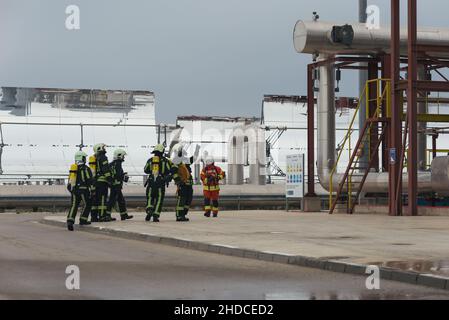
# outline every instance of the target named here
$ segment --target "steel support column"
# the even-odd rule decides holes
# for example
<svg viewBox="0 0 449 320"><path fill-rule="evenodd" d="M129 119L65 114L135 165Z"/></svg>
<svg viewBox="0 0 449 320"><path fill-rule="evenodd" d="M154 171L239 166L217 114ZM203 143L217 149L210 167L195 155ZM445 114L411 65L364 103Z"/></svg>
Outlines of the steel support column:
<svg viewBox="0 0 449 320"><path fill-rule="evenodd" d="M409 126L408 137L409 142L408 153L408 206L407 215L414 216L418 215L417 200L418 189L417 180L417 171L418 167L417 158L417 136L418 132L417 119L417 91L415 86L417 79L417 58L416 53L417 31L417 0L408 0L408 69L407 108L407 113Z"/></svg>
<svg viewBox="0 0 449 320"><path fill-rule="evenodd" d="M392 92L391 102L392 106L391 117L390 150L391 156L389 160L390 169L389 170L389 215L402 215L402 197L400 193L397 197L396 194L396 190L402 190L402 172L400 172L400 165L399 160L402 149L402 143L401 139L402 133L402 126L401 115L402 111L401 96L402 92L398 90L398 88L400 77L400 0L391 0L391 76Z"/></svg>
<svg viewBox="0 0 449 320"><path fill-rule="evenodd" d="M315 164L315 150L314 146L315 142L314 130L315 126L314 121L314 109L315 105L314 92L314 81L313 72L314 70L313 65L308 65L307 72L307 148L308 180L307 197L312 197L316 196L315 191L315 182L314 184L315 176L314 170Z"/></svg>

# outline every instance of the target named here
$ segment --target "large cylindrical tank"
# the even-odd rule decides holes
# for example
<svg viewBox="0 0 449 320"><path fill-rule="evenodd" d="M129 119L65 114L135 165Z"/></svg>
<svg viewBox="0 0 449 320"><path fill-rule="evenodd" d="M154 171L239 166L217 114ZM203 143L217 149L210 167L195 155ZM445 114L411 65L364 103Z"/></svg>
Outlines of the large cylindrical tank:
<svg viewBox="0 0 449 320"><path fill-rule="evenodd" d="M294 45L297 52L313 54L317 53L340 54L375 54L383 52L390 52L390 41L391 35L390 28L368 29L363 23L351 23L346 25L332 22L314 21L305 21L299 20L294 28ZM417 41L418 45L424 45L449 46L449 29L445 28L422 28L418 28ZM345 27L348 32L343 33L348 36L343 41L335 40L332 32L335 27ZM407 29L402 29L400 34L401 40L400 45L402 53L407 53ZM436 55L442 57L449 57L449 53L437 53L429 51L427 55Z"/></svg>

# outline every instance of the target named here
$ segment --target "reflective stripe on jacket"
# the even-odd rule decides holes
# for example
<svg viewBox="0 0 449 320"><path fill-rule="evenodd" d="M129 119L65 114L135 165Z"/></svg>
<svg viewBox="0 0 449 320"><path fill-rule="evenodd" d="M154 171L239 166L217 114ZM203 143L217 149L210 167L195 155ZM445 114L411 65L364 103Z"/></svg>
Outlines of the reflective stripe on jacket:
<svg viewBox="0 0 449 320"><path fill-rule="evenodd" d="M96 157L96 180L99 182L110 182L112 178L112 176L109 164L108 159L104 154L102 154Z"/></svg>

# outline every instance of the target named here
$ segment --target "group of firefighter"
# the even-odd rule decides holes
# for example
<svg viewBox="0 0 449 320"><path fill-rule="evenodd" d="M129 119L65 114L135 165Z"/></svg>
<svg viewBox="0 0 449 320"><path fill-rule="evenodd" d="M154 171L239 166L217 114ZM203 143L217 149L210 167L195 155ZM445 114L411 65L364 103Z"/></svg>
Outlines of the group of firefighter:
<svg viewBox="0 0 449 320"><path fill-rule="evenodd" d="M79 220L79 225L89 225L93 222L109 222L117 220L111 216L113 208L119 213L122 221L132 219L133 215L128 215L126 201L123 192L123 184L129 181L129 177L123 168L123 163L127 154L125 150L119 148L114 151L113 161L109 163L105 144L99 143L93 147L94 154L87 159L88 155L82 151L78 151L75 155L75 163L71 164L67 188L71 194L71 204L67 219L67 229L73 231L78 209L83 202L84 208ZM152 155L144 167L144 171L148 178L145 183L146 191L146 214L145 221L158 222L163 208L166 189L172 181L176 184L176 222L189 222L188 214L193 198L193 180L191 166L196 160L197 155L188 157L186 150L180 145L175 148L171 160L165 153L165 145L159 144L154 147ZM205 217L218 217L219 184L225 177L225 172L219 167L215 165L213 158L207 157L200 176L203 187Z"/></svg>

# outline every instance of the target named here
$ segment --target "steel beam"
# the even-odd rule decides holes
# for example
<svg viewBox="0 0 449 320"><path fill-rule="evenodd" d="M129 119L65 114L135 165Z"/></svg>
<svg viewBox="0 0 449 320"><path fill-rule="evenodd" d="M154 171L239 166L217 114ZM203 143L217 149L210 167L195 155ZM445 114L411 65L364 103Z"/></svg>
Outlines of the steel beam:
<svg viewBox="0 0 449 320"><path fill-rule="evenodd" d="M408 0L408 70L407 109L407 114L409 127L408 136L409 142L407 163L408 161L408 206L407 215L414 216L418 215L417 201L418 189L417 173L418 169L418 160L417 153L418 149L417 140L418 129L417 122L417 89L415 85L417 81L417 57L416 53L417 33L417 0Z"/></svg>
<svg viewBox="0 0 449 320"><path fill-rule="evenodd" d="M445 53L449 52L449 46L437 45L416 45L416 52L419 53L423 53L427 52L438 53L445 52Z"/></svg>
<svg viewBox="0 0 449 320"><path fill-rule="evenodd" d="M436 123L448 123L449 121L449 114L417 114L416 117L416 122L425 123L431 123L429 122ZM404 121L405 119L408 115L408 113L404 114L402 118Z"/></svg>
<svg viewBox="0 0 449 320"><path fill-rule="evenodd" d="M396 190L402 190L402 172L399 172L400 170L399 156L402 150L402 143L401 139L402 135L402 126L401 115L402 111L401 96L402 92L397 89L400 78L400 0L391 0L391 82L392 86L391 95L391 110L390 152L396 155L396 159L389 159L389 214L392 215L402 215L402 197L400 193L397 197Z"/></svg>
<svg viewBox="0 0 449 320"><path fill-rule="evenodd" d="M419 80L415 80L412 82L412 86L415 90L426 92L424 91L431 92L449 92L449 82L445 81L437 81L423 80L417 81ZM405 81L400 81L399 85L396 87L400 90L407 90L409 89L409 85L408 81L404 80Z"/></svg>
<svg viewBox="0 0 449 320"><path fill-rule="evenodd" d="M313 73L314 69L313 64L309 64L307 68L307 142L307 153L308 175L308 187L306 197L315 197L315 175L314 171L315 165L315 150L314 146L315 142L314 130L315 126L314 121L314 109L315 105L314 90L314 84Z"/></svg>

